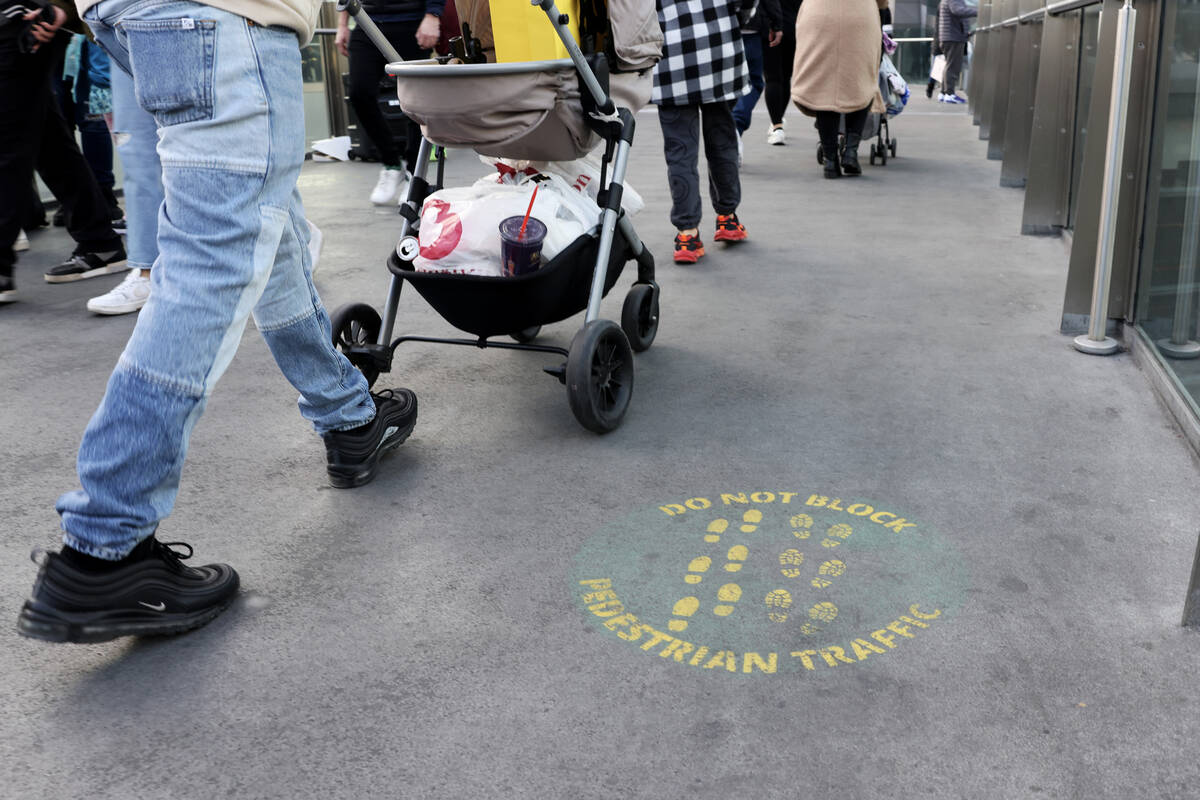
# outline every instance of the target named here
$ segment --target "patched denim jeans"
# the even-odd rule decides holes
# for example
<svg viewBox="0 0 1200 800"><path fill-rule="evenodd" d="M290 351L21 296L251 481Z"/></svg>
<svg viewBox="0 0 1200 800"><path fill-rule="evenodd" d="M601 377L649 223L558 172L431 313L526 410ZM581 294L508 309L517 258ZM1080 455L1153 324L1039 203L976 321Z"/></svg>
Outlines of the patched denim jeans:
<svg viewBox="0 0 1200 800"><path fill-rule="evenodd" d="M262 27L236 15L199 3L164 0L105 0L87 12L87 22L116 65L132 74L137 103L157 119L164 188L150 298L110 379L104 399L86 429L77 461L82 489L62 496L57 503L67 545L101 558L119 559L150 534L173 507L190 434L215 384L233 358L251 312L284 375L301 394L300 410L320 434L369 422L375 412L365 379L331 344L330 323L312 284L307 225L296 186L305 148L298 36L290 30Z"/></svg>

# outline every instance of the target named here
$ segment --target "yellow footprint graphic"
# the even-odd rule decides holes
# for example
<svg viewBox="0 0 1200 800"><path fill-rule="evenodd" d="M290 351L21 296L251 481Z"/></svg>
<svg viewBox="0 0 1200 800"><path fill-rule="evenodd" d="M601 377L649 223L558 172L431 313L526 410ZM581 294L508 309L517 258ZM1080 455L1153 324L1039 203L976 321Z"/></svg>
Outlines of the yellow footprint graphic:
<svg viewBox="0 0 1200 800"><path fill-rule="evenodd" d="M825 601L817 603L810 608L808 614L813 621L831 622L838 616L838 608L833 603Z"/></svg>
<svg viewBox="0 0 1200 800"><path fill-rule="evenodd" d="M841 576L846 570L846 566L844 562L835 559L824 562L818 569L819 575L812 579L811 583L815 588L822 589L827 588L833 583L832 579Z"/></svg>
<svg viewBox="0 0 1200 800"><path fill-rule="evenodd" d="M706 542L715 543L720 541L720 536L727 531L730 523L727 519L719 518L709 523L707 527L708 534L704 537ZM762 511L755 509L749 509L743 515L743 524L738 527L744 533L751 533L756 530L763 517Z"/></svg>
<svg viewBox="0 0 1200 800"><path fill-rule="evenodd" d="M762 512L756 509L750 509L743 514L743 518L744 524L740 526L740 530L744 533L750 533L756 530L763 517Z"/></svg>
<svg viewBox="0 0 1200 800"><path fill-rule="evenodd" d="M712 563L711 558L704 556L693 558L688 567L689 574L685 576L684 581L690 584L696 584L701 582L703 578L703 573L707 572Z"/></svg>
<svg viewBox="0 0 1200 800"><path fill-rule="evenodd" d="M807 539L811 534L811 529L814 523L813 518L807 514L798 514L791 517L790 522L794 535L800 539Z"/></svg>
<svg viewBox="0 0 1200 800"><path fill-rule="evenodd" d="M768 618L773 622L784 622L788 617L787 611L792 605L792 599L791 595L787 590L781 589L776 589L768 593L765 598L765 602L768 608Z"/></svg>
<svg viewBox="0 0 1200 800"><path fill-rule="evenodd" d="M697 597L690 596L683 598L676 602L673 609L673 614L679 618L670 620L668 624L669 629L674 632L680 632L684 630L688 627L688 621L685 617L690 617L699 609L699 601Z"/></svg>
<svg viewBox="0 0 1200 800"><path fill-rule="evenodd" d="M788 578L795 578L800 576L801 570L797 568L803 563L804 559L803 553L795 549L788 549L779 555L779 560L782 574Z"/></svg>
<svg viewBox="0 0 1200 800"><path fill-rule="evenodd" d="M727 572L736 572L741 570L743 565L749 554L748 548L743 545L736 545L728 550L727 557L729 561L724 567Z"/></svg>
<svg viewBox="0 0 1200 800"><path fill-rule="evenodd" d="M835 548L843 541L851 536L853 531L850 525L844 523L840 523L831 526L827 532L827 537L822 541L822 545L827 548Z"/></svg>
<svg viewBox="0 0 1200 800"><path fill-rule="evenodd" d="M740 599L742 592L741 587L736 584L730 583L722 586L718 591L718 599L722 604L715 606L713 613L718 616L723 617L729 616L735 609L734 604Z"/></svg>
<svg viewBox="0 0 1200 800"><path fill-rule="evenodd" d="M718 518L709 523L707 527L708 534L704 537L706 542L715 543L720 541L720 536L728 529L729 521L722 518Z"/></svg>

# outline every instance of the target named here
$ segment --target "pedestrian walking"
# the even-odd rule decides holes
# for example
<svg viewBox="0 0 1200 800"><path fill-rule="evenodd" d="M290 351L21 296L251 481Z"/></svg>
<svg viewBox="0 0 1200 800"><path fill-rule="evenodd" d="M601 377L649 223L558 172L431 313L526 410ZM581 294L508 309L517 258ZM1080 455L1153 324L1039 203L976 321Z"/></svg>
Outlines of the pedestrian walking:
<svg viewBox="0 0 1200 800"><path fill-rule="evenodd" d="M380 458L406 439L416 423L417 398L405 389L369 394L366 378L332 345L330 322L312 284L307 245L308 230L296 185L305 151L300 46L312 38L318 4L296 6L287 0L223 0L221 7L185 0L78 0L81 13L115 65L133 75L139 106L155 115L164 191L152 291L80 444L77 467L81 488L58 498L64 546L58 553L43 554L32 594L19 613L18 630L23 635L50 641L91 642L127 635L178 633L205 624L231 603L240 584L236 571L223 563L189 568L190 546L161 543L155 532L174 506L190 435L215 385L233 358L251 312L280 369L300 394L300 411L324 439L329 479L336 488L359 486L374 479Z"/></svg>
<svg viewBox="0 0 1200 800"><path fill-rule="evenodd" d="M56 103L51 83L54 67L60 61L67 43L66 30L83 31L76 15L65 6L39 0L0 0L0 304L18 299L13 275L16 259L14 246L36 200L32 190L34 169L65 209L65 225L77 245L71 257L45 274L48 282L68 282L123 270L126 256L120 237L114 232L107 203Z"/></svg>
<svg viewBox="0 0 1200 800"><path fill-rule="evenodd" d="M781 0L782 32L779 45L764 52L764 90L766 106L770 122L766 137L768 145L781 146L786 145L786 112L790 102L791 87L796 48L796 21L802 0Z"/></svg>
<svg viewBox="0 0 1200 800"><path fill-rule="evenodd" d="M337 50L349 58L349 97L362 131L378 151L383 166L369 200L374 204L384 205L396 202L414 169L420 142L420 128L410 121L406 121L405 152L401 154L394 143L392 134L380 108L380 81L385 75L386 60L360 26L350 32L348 11L340 11L335 43ZM439 41L441 32L441 20L446 0L363 0L363 8L404 60L426 59Z"/></svg>
<svg viewBox="0 0 1200 800"><path fill-rule="evenodd" d="M826 179L861 175L857 151L869 112L884 113L886 109L879 91L879 71L882 55L882 25L892 22L887 0L804 0L796 24L796 51L791 98L802 112L815 117L821 144ZM845 146L839 149L839 134L844 114Z"/></svg>
<svg viewBox="0 0 1200 800"><path fill-rule="evenodd" d="M946 61L946 67L942 93L939 97L940 102L955 104L964 104L968 101L957 93L957 85L962 73L971 26L971 22L978 14L977 2L970 0L941 0L939 8L939 38Z"/></svg>
<svg viewBox="0 0 1200 800"><path fill-rule="evenodd" d="M657 104L672 197L671 221L677 230L673 255L676 263L694 263L705 254L698 228L703 213L698 168L701 136L708 168L709 195L716 215L715 241L740 242L748 237L735 212L740 202L740 180L737 156L737 130L732 111L733 103L746 91L748 82L736 3L713 3L709 0L658 0L658 16L664 34L663 55L655 70L651 102Z"/></svg>
<svg viewBox="0 0 1200 800"><path fill-rule="evenodd" d="M783 36L783 20L779 0L760 0L754 14L749 23L740 28L749 77L750 89L737 100L733 112L738 133L739 168L742 162L743 144L742 135L749 129L753 110L757 104L765 87L764 66L764 51L778 46Z"/></svg>

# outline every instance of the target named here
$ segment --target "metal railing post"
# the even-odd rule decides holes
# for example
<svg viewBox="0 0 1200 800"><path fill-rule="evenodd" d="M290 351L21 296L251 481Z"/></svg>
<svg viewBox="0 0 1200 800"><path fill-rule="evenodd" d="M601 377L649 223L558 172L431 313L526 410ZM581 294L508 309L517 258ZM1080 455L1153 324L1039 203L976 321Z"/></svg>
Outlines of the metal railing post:
<svg viewBox="0 0 1200 800"><path fill-rule="evenodd" d="M1124 6L1118 11L1116 39L1117 46L1108 123L1104 182L1101 203L1100 236L1093 286L1093 300L1088 334L1074 338L1074 347L1082 353L1099 355L1108 355L1117 352L1119 346L1116 340L1106 335L1108 301L1116 235L1117 212L1120 192L1134 45L1136 12L1132 0L1125 0Z"/></svg>
<svg viewBox="0 0 1200 800"><path fill-rule="evenodd" d="M1185 599L1184 611L1182 624L1187 627L1200 627L1200 543L1198 543L1197 549L1187 595Z"/></svg>

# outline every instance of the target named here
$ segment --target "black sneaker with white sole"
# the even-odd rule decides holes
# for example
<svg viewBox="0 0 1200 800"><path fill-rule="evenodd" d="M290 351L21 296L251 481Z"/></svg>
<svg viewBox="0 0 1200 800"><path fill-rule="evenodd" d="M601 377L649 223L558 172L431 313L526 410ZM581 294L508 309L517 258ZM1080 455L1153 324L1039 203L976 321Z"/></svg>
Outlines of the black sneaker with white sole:
<svg viewBox="0 0 1200 800"><path fill-rule="evenodd" d="M240 579L232 567L220 563L190 568L181 562L192 555L192 547L183 543L161 543L152 534L121 561L105 562L64 548L64 552L51 553L35 550L33 555L40 568L31 596L20 611L17 628L21 636L53 642L94 643L129 635L160 635L181 633L206 624L227 607L237 594ZM187 548L184 554L175 548Z"/></svg>
<svg viewBox="0 0 1200 800"><path fill-rule="evenodd" d="M54 283L71 282L118 272L128 269L126 262L126 252L122 246L115 249L101 252L76 252L66 261L46 271L43 276L47 282Z"/></svg>
<svg viewBox="0 0 1200 800"><path fill-rule="evenodd" d="M327 433L324 437L327 457L327 469L331 484L337 488L351 488L364 485L374 478L379 460L383 455L397 447L407 439L415 426L417 415L417 398L412 391L405 389L394 389L371 394L376 406L376 415L370 422L352 429Z"/></svg>
<svg viewBox="0 0 1200 800"><path fill-rule="evenodd" d="M9 303L18 300L15 283L12 277L0 275L0 303Z"/></svg>

